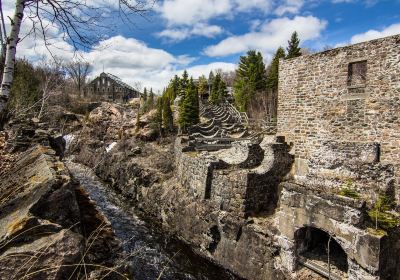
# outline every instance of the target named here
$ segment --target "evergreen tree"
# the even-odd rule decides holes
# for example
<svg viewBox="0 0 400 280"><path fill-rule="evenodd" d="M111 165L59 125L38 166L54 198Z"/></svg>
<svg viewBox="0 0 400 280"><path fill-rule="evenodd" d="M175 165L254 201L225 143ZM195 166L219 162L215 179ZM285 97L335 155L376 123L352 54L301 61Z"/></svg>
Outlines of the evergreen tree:
<svg viewBox="0 0 400 280"><path fill-rule="evenodd" d="M146 111L152 110L154 107L154 93L151 87L147 101L146 107Z"/></svg>
<svg viewBox="0 0 400 280"><path fill-rule="evenodd" d="M280 59L285 58L285 50L281 47L280 46L276 52L271 64L268 74L266 82L266 88L275 91L278 89L279 71L279 61Z"/></svg>
<svg viewBox="0 0 400 280"><path fill-rule="evenodd" d="M168 131L172 131L173 129L173 114L171 108L170 100L166 95L162 100L163 104L163 108L162 113L163 124L164 128Z"/></svg>
<svg viewBox="0 0 400 280"><path fill-rule="evenodd" d="M215 76L213 72L214 71L210 71L208 80L209 84L212 84L215 78Z"/></svg>
<svg viewBox="0 0 400 280"><path fill-rule="evenodd" d="M170 84L167 88L165 94L162 95L169 99L171 103L173 103L172 100L174 100L176 96L175 94L174 85L175 84L171 83Z"/></svg>
<svg viewBox="0 0 400 280"><path fill-rule="evenodd" d="M287 59L296 57L301 56L301 48L299 47L300 41L297 33L296 31L291 35L291 39L288 41L287 54Z"/></svg>
<svg viewBox="0 0 400 280"><path fill-rule="evenodd" d="M205 76L203 75L199 77L198 90L199 95L202 96L207 95L209 90L208 87L208 82Z"/></svg>
<svg viewBox="0 0 400 280"><path fill-rule="evenodd" d="M180 80L180 84L179 91L178 95L183 96L185 94L188 87L189 82L188 75L187 71L185 69L182 76L182 78Z"/></svg>
<svg viewBox="0 0 400 280"><path fill-rule="evenodd" d="M148 98L147 91L146 87L145 86L143 93L143 100L146 101L147 101L147 96Z"/></svg>
<svg viewBox="0 0 400 280"><path fill-rule="evenodd" d="M221 79L218 86L218 102L219 104L224 102L226 100L227 94L227 88L225 82Z"/></svg>
<svg viewBox="0 0 400 280"><path fill-rule="evenodd" d="M210 94L209 98L209 102L214 104L218 104L220 103L219 92L221 80L221 75L218 73L217 73L214 78L212 82L211 94Z"/></svg>
<svg viewBox="0 0 400 280"><path fill-rule="evenodd" d="M175 75L173 80L171 81L170 85L172 85L172 91L170 96L169 97L171 101L171 103L173 103L175 99L179 94L180 82L180 78L176 75Z"/></svg>
<svg viewBox="0 0 400 280"><path fill-rule="evenodd" d="M161 96L157 98L157 106L156 104L157 109L156 114L154 120L154 124L155 122L156 126L161 133L161 131L163 121L163 100L162 96ZM164 97L164 94L163 95Z"/></svg>
<svg viewBox="0 0 400 280"><path fill-rule="evenodd" d="M249 83L247 83L245 79L237 79L235 82L235 89L234 87L235 93L234 91L235 99L235 104L238 110L242 112L243 112L247 111L247 107L250 99L251 98L254 91L254 90Z"/></svg>
<svg viewBox="0 0 400 280"><path fill-rule="evenodd" d="M199 103L197 90L193 83L193 79L190 79L187 88L184 98L181 103L179 113L180 111L179 118L179 124L184 132L190 126L199 123Z"/></svg>
<svg viewBox="0 0 400 280"><path fill-rule="evenodd" d="M234 89L235 101L237 106L239 110L246 111L247 107L254 95L256 91L262 91L266 89L266 74L265 65L261 53L254 50L248 51L246 56L241 56L240 59L238 68L236 71L236 78L234 84Z"/></svg>

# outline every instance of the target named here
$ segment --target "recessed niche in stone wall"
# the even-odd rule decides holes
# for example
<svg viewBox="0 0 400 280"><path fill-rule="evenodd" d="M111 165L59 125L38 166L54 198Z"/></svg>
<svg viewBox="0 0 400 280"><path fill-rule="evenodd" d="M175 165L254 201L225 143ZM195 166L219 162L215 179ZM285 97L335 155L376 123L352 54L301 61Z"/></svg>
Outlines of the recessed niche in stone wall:
<svg viewBox="0 0 400 280"><path fill-rule="evenodd" d="M348 82L348 87L363 87L366 85L367 77L367 61L356 61L358 62L353 62L349 63L348 68L348 77L347 84Z"/></svg>

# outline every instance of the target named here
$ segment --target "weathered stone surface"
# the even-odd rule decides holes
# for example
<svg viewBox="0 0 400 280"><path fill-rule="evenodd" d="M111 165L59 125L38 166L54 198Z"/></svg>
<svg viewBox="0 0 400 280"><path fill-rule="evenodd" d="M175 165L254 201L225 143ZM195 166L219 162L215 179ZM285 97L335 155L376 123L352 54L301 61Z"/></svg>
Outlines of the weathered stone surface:
<svg viewBox="0 0 400 280"><path fill-rule="evenodd" d="M84 260L88 263L95 264L108 263L117 256L120 249L120 244L116 239L107 220L98 212L95 206L84 192L78 190L78 185L71 178L63 163L59 161L53 150L42 146L35 146L20 155L11 169L0 177L0 279L22 279L25 275L26 279L65 279L77 272L82 264L82 258L86 252ZM97 231L95 240L90 240L91 233ZM89 242L93 245L89 248L85 247ZM94 267L88 267L88 271L93 271Z"/></svg>
<svg viewBox="0 0 400 280"><path fill-rule="evenodd" d="M0 262L0 279L21 279L25 276L28 279L64 279L73 273L76 264L79 263L84 247L84 240L82 236L67 229L64 229L56 233L49 235L39 236L31 242L22 244L18 246L12 247L2 252Z"/></svg>
<svg viewBox="0 0 400 280"><path fill-rule="evenodd" d="M280 207L276 215L277 228L279 229L280 235L278 242L282 248L280 264L290 271L295 271L299 247L297 248L296 232L302 228L309 227L320 229L328 233L335 238L347 255L349 262L349 279L386 279L388 274L382 269L382 264L385 263L385 269L392 274L396 266L388 263L390 258L399 259L396 250L386 248L387 242L385 236L375 234L363 227L365 216L363 204L357 204L357 202L349 203L346 198L325 195L324 197L289 183L282 183L283 188L280 203ZM389 251L393 253L388 254Z"/></svg>
<svg viewBox="0 0 400 280"><path fill-rule="evenodd" d="M380 191L394 192L400 206L400 193L399 189L400 175L400 133L399 111L400 105L400 63L399 59L400 35L393 36L287 60L281 60L279 71L278 134L286 137L287 143L293 143L293 152L296 158L294 177L299 183L312 185L317 189L323 188L325 192L337 191L350 179L354 181L359 192L364 194L373 201L375 192ZM366 62L365 80L355 86L350 81L349 64L360 61Z"/></svg>

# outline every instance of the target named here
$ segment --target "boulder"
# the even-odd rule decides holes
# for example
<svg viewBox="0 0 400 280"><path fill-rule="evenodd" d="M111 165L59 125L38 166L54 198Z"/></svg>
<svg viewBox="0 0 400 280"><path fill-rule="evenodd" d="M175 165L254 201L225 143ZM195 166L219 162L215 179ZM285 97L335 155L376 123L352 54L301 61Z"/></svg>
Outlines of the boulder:
<svg viewBox="0 0 400 280"><path fill-rule="evenodd" d="M57 159L55 152L51 149L38 145L19 155L10 170L0 176L0 279L68 279L71 275L79 278L80 268L84 263L103 265L112 265L121 250L121 244L116 238L109 223L88 196L70 176L64 164ZM96 270L96 266L87 266L87 272ZM96 236L96 240L91 240L92 236ZM86 248L87 243L92 245ZM84 255L85 262L81 261Z"/></svg>

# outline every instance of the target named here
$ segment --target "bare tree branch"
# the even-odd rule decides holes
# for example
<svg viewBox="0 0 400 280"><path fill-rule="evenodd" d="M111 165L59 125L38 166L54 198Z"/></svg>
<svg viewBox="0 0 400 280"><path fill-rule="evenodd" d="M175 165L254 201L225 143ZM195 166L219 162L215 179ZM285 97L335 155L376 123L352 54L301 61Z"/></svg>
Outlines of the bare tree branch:
<svg viewBox="0 0 400 280"><path fill-rule="evenodd" d="M116 10L123 21L128 21L133 24L131 20L131 15L138 15L145 18L147 12L154 6L156 0L118 0L118 5L114 7L100 6L95 6L84 0L15 0L16 2L14 18L10 19L12 28L10 34L7 39L6 58L3 76L0 91L0 116L4 113L13 80L15 61L17 43L20 41L19 36L23 18L26 12L25 18L30 20L32 27L29 33L35 40L39 38L43 40L45 46L53 58L55 58L51 51L50 46L54 47L51 36L53 29L58 29L57 36L62 36L63 40L69 43L73 47L75 51L89 49L102 40L106 38L103 29L110 29L109 22L105 19L109 16ZM79 82L79 91L81 91L82 81L80 77Z"/></svg>

